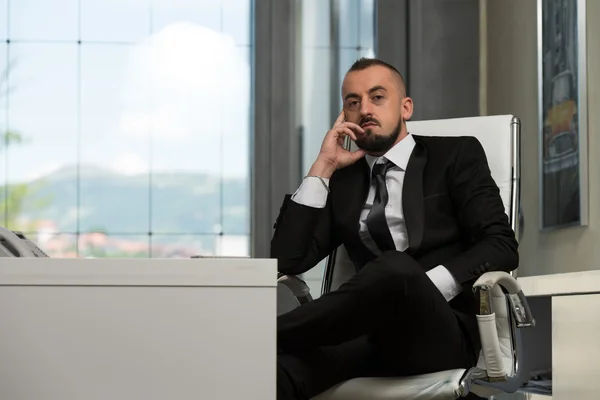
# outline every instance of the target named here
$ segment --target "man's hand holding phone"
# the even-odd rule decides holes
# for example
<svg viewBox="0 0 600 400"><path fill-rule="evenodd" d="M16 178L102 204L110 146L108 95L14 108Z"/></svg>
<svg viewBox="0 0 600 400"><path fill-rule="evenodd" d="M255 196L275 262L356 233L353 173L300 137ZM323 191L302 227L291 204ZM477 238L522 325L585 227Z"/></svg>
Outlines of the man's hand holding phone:
<svg viewBox="0 0 600 400"><path fill-rule="evenodd" d="M356 136L364 134L364 130L357 124L345 121L345 116L343 110L336 120L331 130L328 131L324 139L318 156L316 160L309 171L309 175L325 178L330 178L333 173L337 169L345 167L354 163L365 156L366 152L360 149L352 152L344 149L344 140L347 135L354 141L358 140Z"/></svg>

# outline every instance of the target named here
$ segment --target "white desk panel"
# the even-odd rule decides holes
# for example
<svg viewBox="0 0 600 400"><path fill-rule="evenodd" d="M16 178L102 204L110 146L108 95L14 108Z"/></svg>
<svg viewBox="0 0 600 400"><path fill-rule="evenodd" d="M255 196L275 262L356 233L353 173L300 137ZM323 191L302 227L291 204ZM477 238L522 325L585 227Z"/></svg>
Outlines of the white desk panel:
<svg viewBox="0 0 600 400"><path fill-rule="evenodd" d="M0 259L0 398L15 400L114 400L215 399L275 399L276 337L276 260L242 259L147 260L120 260Z"/></svg>
<svg viewBox="0 0 600 400"><path fill-rule="evenodd" d="M600 306L600 294L582 295L558 296L552 298L552 349L553 399L558 400L597 400L600 396L600 366L598 362L600 355L600 321L598 317Z"/></svg>
<svg viewBox="0 0 600 400"><path fill-rule="evenodd" d="M600 365L597 360L600 355L599 347L600 325L600 271L583 271L577 272L535 276L518 278L524 294L529 298L531 304L543 305L550 309L550 313L542 312L536 315L539 310L533 307L532 311L538 323L532 334L537 335L537 340L529 342L530 347L526 349L526 356L540 359L540 353L547 353L549 349L538 345L551 341L552 399L557 400L586 399L597 399L600 388Z"/></svg>

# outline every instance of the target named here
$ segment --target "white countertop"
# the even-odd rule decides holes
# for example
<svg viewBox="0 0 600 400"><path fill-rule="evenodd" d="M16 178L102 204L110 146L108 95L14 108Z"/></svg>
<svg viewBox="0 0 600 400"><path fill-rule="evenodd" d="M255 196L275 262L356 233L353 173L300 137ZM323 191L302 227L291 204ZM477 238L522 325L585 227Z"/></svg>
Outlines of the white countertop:
<svg viewBox="0 0 600 400"><path fill-rule="evenodd" d="M277 261L272 259L228 258L172 259L71 259L45 258L0 258L0 286L27 285L37 285L148 286L247 286L276 287L277 277Z"/></svg>
<svg viewBox="0 0 600 400"><path fill-rule="evenodd" d="M600 293L600 269L593 271L589 271L555 274L526 277L518 277L517 279L521 286L524 293L527 297L540 296L552 296L578 294Z"/></svg>

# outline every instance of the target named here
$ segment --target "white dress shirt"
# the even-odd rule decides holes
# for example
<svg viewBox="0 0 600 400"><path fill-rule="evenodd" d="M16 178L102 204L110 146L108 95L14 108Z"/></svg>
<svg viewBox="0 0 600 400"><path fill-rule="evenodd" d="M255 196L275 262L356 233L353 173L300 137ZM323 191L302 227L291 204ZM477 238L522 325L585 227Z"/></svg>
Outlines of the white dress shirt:
<svg viewBox="0 0 600 400"><path fill-rule="evenodd" d="M386 218L393 240L398 251L405 251L408 247L408 237L402 204L402 193L405 171L411 154L415 146L414 138L410 134L381 157L366 155L365 158L371 170L375 163L384 163L387 159L395 165L386 173L386 185L389 196L389 201L386 207ZM306 177L299 188L292 197L293 201L310 207L321 208L325 207L328 192L319 178L315 177ZM444 266L440 265L426 273L448 302L461 292L461 287L452 275ZM359 226L359 234L364 244L375 254L382 254L370 235L366 223L367 216L371 209L375 195L376 187L375 181L371 179L369 193L364 207L360 215ZM329 179L323 179L324 183L329 184Z"/></svg>

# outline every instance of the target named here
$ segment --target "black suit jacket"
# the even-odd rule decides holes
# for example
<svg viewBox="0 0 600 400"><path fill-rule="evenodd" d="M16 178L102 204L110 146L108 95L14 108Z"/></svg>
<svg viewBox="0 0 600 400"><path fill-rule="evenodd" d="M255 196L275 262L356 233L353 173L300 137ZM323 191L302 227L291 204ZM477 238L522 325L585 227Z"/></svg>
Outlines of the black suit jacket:
<svg viewBox="0 0 600 400"><path fill-rule="evenodd" d="M508 220L498 187L491 176L485 153L479 141L473 137L433 137L413 135L416 143L405 172L402 201L409 242L408 252L426 271L443 264L463 287L463 292L450 301L450 305L458 316L476 348L479 349L479 338L475 315L477 305L472 290L474 281L487 271L511 271L518 267L517 242ZM362 242L359 236L359 217L369 191L369 168L365 159L335 172L330 181L330 192L325 208L319 209L297 204L286 196L275 225L275 230L271 245L271 257L278 259L279 271L286 274L300 274L312 268L340 245L344 245L357 270L376 257Z"/></svg>

